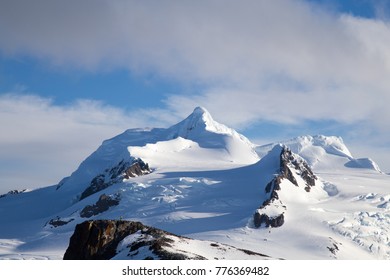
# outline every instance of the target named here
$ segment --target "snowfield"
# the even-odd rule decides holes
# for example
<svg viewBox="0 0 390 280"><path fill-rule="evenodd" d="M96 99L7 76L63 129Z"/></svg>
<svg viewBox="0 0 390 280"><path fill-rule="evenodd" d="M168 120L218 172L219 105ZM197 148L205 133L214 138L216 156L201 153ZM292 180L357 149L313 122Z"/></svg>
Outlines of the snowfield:
<svg viewBox="0 0 390 280"><path fill-rule="evenodd" d="M177 240L172 250L180 250L195 254L203 254L208 258L243 259L246 255L236 251L229 253L231 247L248 250L277 259L390 259L390 176L381 172L376 163L369 159L355 159L340 137L314 136L305 136L258 147L232 129L216 122L204 108L196 108L190 116L181 122L167 129L131 129L111 139L107 140L79 166L77 170L57 185L0 197L0 259L62 259L76 224L91 219L108 219L137 221L181 236L190 237L192 241ZM255 211L274 217L283 214L283 224L277 227L255 226L254 217ZM126 238L118 245L116 259L130 258L124 252L138 236L134 235ZM305 161L316 177L314 186L308 187L304 172L296 167ZM151 171L142 170L129 176L124 175L125 169L132 167L140 160L147 164ZM292 152L291 161L285 165L287 173L281 176L281 153L285 148ZM273 179L278 185L274 192L267 190L267 186ZM89 187L92 191L86 196L81 194ZM90 211L90 217L86 217L86 208ZM224 245L209 246L212 242ZM223 251L217 246L227 246ZM142 252L136 257L142 258Z"/></svg>

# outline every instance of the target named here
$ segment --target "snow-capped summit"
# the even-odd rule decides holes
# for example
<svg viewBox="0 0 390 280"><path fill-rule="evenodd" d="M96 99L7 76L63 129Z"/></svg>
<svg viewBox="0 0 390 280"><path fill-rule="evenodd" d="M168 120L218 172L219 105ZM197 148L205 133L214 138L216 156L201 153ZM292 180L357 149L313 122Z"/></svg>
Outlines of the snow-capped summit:
<svg viewBox="0 0 390 280"><path fill-rule="evenodd" d="M198 133L202 133L204 130L221 134L233 134L233 130L227 127L226 126L215 121L214 120L209 112L205 108L201 107L196 107L192 113L185 119L177 124L169 128L173 133L172 137L175 138L178 136L185 138L189 137L194 136Z"/></svg>
<svg viewBox="0 0 390 280"><path fill-rule="evenodd" d="M254 163L260 159L255 151L255 145L250 142L246 137L240 134L233 129L226 126L214 120L209 112L204 107L196 107L190 115L182 121L172 126L166 130L166 138L161 140L166 141L171 139L175 139L179 137L195 142L199 147L207 149L217 149L224 153L227 161L239 163Z"/></svg>
<svg viewBox="0 0 390 280"><path fill-rule="evenodd" d="M201 167L205 169L213 167L218 168L227 164L249 164L254 163L260 159L254 149L255 147L247 138L228 127L215 121L207 110L202 107L196 107L192 113L182 121L168 128L140 129L130 129L117 136L103 142L99 148L80 164L78 169L69 177L65 179L59 184L58 189L62 191L72 191L76 197L83 197L82 193L97 182L111 184L107 181L110 171L120 169L124 166L129 167L140 160L149 167L153 169L158 168L170 169L179 167L188 169ZM141 172L149 172L145 170Z"/></svg>

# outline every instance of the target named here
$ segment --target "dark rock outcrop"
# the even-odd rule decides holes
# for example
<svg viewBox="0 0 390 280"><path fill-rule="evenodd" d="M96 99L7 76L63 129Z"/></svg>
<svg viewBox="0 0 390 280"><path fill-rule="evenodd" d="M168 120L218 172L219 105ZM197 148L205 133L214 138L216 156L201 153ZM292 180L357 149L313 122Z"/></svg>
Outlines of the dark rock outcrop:
<svg viewBox="0 0 390 280"><path fill-rule="evenodd" d="M197 254L196 246L201 242L208 243L215 253L215 257L210 257L214 260L216 256L223 258L224 253L239 252L249 255L258 257L260 259L269 259L269 256L248 250L242 249L216 242L200 241L195 241L193 239L176 235L162 230L144 225L139 222L111 220L97 220L93 221L86 221L76 226L74 233L71 238L69 246L64 256L64 260L105 260L114 258L114 257L124 259L132 259L185 260L189 259L200 260L206 259L206 257ZM192 251L187 251L183 248L183 244L192 244L193 241L193 245L188 247Z"/></svg>
<svg viewBox="0 0 390 280"><path fill-rule="evenodd" d="M254 225L257 229L262 226L269 227L281 227L284 223L284 212L287 208L280 199L278 193L281 189L280 183L286 179L296 186L299 187L297 180L293 173L292 169L302 178L305 183L304 189L306 192L310 192L311 188L315 186L317 178L316 176L306 162L301 158L293 153L287 147L283 147L280 156L280 165L279 174L277 175L266 185L265 190L269 195L269 196L255 212L253 216ZM281 212L271 217L266 213L266 208L271 205L272 203Z"/></svg>
<svg viewBox="0 0 390 280"><path fill-rule="evenodd" d="M46 223L48 224L55 228L61 226L63 226L73 221L75 219L63 220L59 217L57 216L56 218L52 219ZM46 224L45 225L46 227Z"/></svg>
<svg viewBox="0 0 390 280"><path fill-rule="evenodd" d="M127 179L128 179L132 177L142 176L142 175L150 173L151 171L148 164L142 161L143 160L139 160L135 162L129 167L124 171L124 178Z"/></svg>
<svg viewBox="0 0 390 280"><path fill-rule="evenodd" d="M331 243L330 246L325 247L331 252L329 253L332 253L335 258L337 254L340 249L339 246L343 245L342 244L334 240L333 238L329 237L329 242Z"/></svg>
<svg viewBox="0 0 390 280"><path fill-rule="evenodd" d="M298 186L298 184L295 178L292 173L291 168L294 168L305 182L307 188L304 189L309 192L311 187L315 186L315 182L318 178L316 176L308 165L304 160L291 152L291 150L286 147L283 147L280 157L280 173L283 177L287 179L295 185Z"/></svg>
<svg viewBox="0 0 390 280"><path fill-rule="evenodd" d="M96 220L94 221L87 221L77 225L71 239L68 247L64 256L64 260L107 260L113 258L116 254L116 250L120 242L127 236L137 233L145 237L134 242L129 245L129 251L128 256L138 254L139 248L146 247L150 254L144 258L146 259L179 260L189 259L188 256L179 252L171 252L164 249L164 247L170 247L173 241L168 236L177 236L156 228L146 226L139 222L110 220ZM206 259L201 256L195 256L191 259ZM184 237L179 237L184 239Z"/></svg>
<svg viewBox="0 0 390 280"><path fill-rule="evenodd" d="M4 194L0 195L0 199L1 198L11 195L17 195L25 192L27 190L25 189L21 190L12 190L10 191L6 194Z"/></svg>
<svg viewBox="0 0 390 280"><path fill-rule="evenodd" d="M261 227L259 226L263 225L266 227L272 227L274 228L282 226L284 223L284 215L283 213L274 217L270 217L266 214L261 214L257 212L254 215L254 224L256 228Z"/></svg>
<svg viewBox="0 0 390 280"><path fill-rule="evenodd" d="M88 205L82 209L80 213L80 217L85 218L89 218L96 215L104 212L108 210L110 207L118 205L120 200L119 197L113 198L104 194L99 197L99 199L96 203L92 205Z"/></svg>
<svg viewBox="0 0 390 280"><path fill-rule="evenodd" d="M94 221L87 221L77 225L75 229L74 233L70 239L70 243L65 253L64 258L66 260L84 260L111 259L116 253L116 249L120 241L128 235L143 229L144 225L138 222L119 221L107 220L96 220Z"/></svg>
<svg viewBox="0 0 390 280"><path fill-rule="evenodd" d="M80 200L81 200L93 194L105 189L114 184L120 182L125 179L130 179L128 178L140 176L151 173L149 165L140 159L136 159L131 162L127 162L122 160L115 166L111 168L107 169L101 174L99 174L92 179L89 186L81 193Z"/></svg>

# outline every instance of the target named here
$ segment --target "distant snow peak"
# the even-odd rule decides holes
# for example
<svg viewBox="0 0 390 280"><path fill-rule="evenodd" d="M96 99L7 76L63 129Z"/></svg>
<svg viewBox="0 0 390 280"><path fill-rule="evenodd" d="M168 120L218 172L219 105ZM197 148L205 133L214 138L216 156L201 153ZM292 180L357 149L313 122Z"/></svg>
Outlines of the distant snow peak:
<svg viewBox="0 0 390 280"><path fill-rule="evenodd" d="M359 168L375 170L376 171L381 172L381 171L377 163L375 163L372 159L368 158L360 158L356 159L352 159L344 165L347 167L354 168Z"/></svg>
<svg viewBox="0 0 390 280"><path fill-rule="evenodd" d="M351 158L352 158L352 155L349 150L344 143L343 139L341 137L335 136L331 136L317 135L312 137L312 141L313 145L322 147L329 153L341 156L345 156Z"/></svg>
<svg viewBox="0 0 390 280"><path fill-rule="evenodd" d="M323 150L327 153L330 154L343 157L352 158L352 156L349 150L344 143L343 139L341 137L337 136L313 135L315 136L305 135L307 136L300 136L284 142L288 146L290 147L293 152L299 154L304 151L313 147L321 148Z"/></svg>
<svg viewBox="0 0 390 280"><path fill-rule="evenodd" d="M316 135L314 136L306 135L279 142L261 146L257 146L256 150L260 157L265 155L275 146L280 144L285 145L294 153L299 155L307 162L310 167L330 169L335 168L334 164L343 166L349 160L354 158L341 137L333 136Z"/></svg>

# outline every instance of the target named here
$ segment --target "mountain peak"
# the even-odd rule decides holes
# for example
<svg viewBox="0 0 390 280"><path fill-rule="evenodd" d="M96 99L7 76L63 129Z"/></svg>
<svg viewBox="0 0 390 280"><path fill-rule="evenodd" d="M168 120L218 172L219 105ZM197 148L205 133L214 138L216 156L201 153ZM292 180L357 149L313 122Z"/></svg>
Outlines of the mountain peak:
<svg viewBox="0 0 390 280"><path fill-rule="evenodd" d="M192 114L202 115L205 114L209 114L209 113L204 107L200 106L199 106L195 108Z"/></svg>
<svg viewBox="0 0 390 280"><path fill-rule="evenodd" d="M210 113L203 107L199 107L201 106L195 108L191 114L185 119L181 122L178 124L182 124L182 128L187 130L190 131L198 127L209 130L211 130L206 128L209 128L214 127L216 122L213 119Z"/></svg>
<svg viewBox="0 0 390 280"><path fill-rule="evenodd" d="M167 139L175 139L179 137L193 141L199 144L200 147L205 148L214 148L221 149L228 152L229 156L234 158L236 160L246 162L256 162L259 158L254 150L254 146L248 139L231 128L214 120L210 113L203 107L196 107L190 115L182 121L174 125L167 129Z"/></svg>
<svg viewBox="0 0 390 280"><path fill-rule="evenodd" d="M172 131L173 135L173 139L178 136L186 138L193 136L198 136L206 131L210 132L214 132L220 134L232 134L233 130L224 125L219 123L215 121L209 112L203 107L199 107L201 106L195 108L191 114L182 121L173 126L168 129Z"/></svg>

